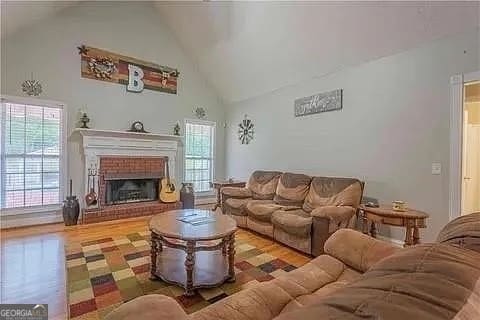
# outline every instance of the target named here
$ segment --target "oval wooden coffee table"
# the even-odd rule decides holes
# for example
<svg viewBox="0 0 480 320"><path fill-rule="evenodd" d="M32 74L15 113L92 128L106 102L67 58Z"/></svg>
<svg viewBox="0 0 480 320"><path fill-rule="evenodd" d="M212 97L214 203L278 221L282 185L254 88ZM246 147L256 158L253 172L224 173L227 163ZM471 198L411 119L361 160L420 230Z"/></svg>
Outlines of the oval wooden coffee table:
<svg viewBox="0 0 480 320"><path fill-rule="evenodd" d="M235 232L237 228L236 222L231 217L214 213L209 210L190 209L165 212L152 217L149 224L151 235L151 279L160 279L168 283L179 285L185 289L185 295L189 296L194 295L194 290L200 288L208 288L218 286L227 281L235 281L234 264L235 249L234 251Z"/></svg>

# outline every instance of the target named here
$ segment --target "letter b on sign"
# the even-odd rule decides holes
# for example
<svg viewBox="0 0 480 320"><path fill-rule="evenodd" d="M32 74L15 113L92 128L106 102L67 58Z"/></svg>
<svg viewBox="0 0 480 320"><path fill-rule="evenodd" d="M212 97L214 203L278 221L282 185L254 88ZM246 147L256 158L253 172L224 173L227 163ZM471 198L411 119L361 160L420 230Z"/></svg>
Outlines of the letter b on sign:
<svg viewBox="0 0 480 320"><path fill-rule="evenodd" d="M127 91L135 92L139 92L143 91L144 87L144 83L143 80L144 74L143 70L139 67L138 66L129 64L128 66L129 74L127 89Z"/></svg>

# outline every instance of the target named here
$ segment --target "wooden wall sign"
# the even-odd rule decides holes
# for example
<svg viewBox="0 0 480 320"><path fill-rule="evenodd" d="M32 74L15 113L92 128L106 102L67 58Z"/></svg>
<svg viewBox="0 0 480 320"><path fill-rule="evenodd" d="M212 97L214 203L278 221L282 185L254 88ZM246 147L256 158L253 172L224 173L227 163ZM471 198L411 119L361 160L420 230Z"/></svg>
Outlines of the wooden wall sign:
<svg viewBox="0 0 480 320"><path fill-rule="evenodd" d="M81 56L81 77L116 83L127 85L127 91L134 92L141 92L146 89L164 92L173 94L177 94L177 84L179 73L177 69L160 65L113 53L104 50L81 45L78 49Z"/></svg>
<svg viewBox="0 0 480 320"><path fill-rule="evenodd" d="M341 89L331 91L302 98L296 99L294 103L294 111L295 117L303 116L313 114L330 111L342 109L343 103L343 90Z"/></svg>

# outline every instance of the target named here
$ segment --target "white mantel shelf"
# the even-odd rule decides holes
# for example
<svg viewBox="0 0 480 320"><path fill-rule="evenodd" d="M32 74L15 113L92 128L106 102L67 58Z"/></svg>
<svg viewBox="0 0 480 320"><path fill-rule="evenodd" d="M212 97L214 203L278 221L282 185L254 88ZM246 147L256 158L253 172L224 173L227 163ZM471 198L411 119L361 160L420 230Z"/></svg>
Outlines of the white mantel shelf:
<svg viewBox="0 0 480 320"><path fill-rule="evenodd" d="M73 130L72 135L79 134L83 136L100 137L107 137L122 138L137 139L160 140L175 141L181 145L183 145L183 136L169 135L165 134L149 133L122 131L111 130L91 129L77 128Z"/></svg>

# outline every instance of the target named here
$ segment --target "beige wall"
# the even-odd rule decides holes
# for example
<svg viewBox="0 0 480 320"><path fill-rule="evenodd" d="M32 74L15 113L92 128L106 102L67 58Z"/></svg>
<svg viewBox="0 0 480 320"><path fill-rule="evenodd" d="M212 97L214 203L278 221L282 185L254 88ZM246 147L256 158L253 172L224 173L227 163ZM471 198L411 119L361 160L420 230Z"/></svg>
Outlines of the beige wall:
<svg viewBox="0 0 480 320"><path fill-rule="evenodd" d="M425 240L433 240L441 227L448 222L449 150L449 80L452 75L479 70L478 28L470 32L439 40L408 51L350 68L325 76L283 88L257 98L230 105L227 116L227 176L246 179L254 169L273 169L305 173L315 175L357 177L366 181L366 195L377 198L388 204L393 200L404 200L412 207L429 212L428 229L421 232ZM344 89L343 110L295 118L293 114L294 99L338 88ZM237 125L243 118L247 113L255 125L255 138L250 145L241 145L237 136ZM404 229L392 228L382 228L381 233L401 240L404 236ZM442 175L431 175L431 167L434 162L442 163Z"/></svg>
<svg viewBox="0 0 480 320"><path fill-rule="evenodd" d="M218 178L224 178L224 108L211 88L199 74L195 65L188 59L170 32L161 22L151 3L141 2L87 2L67 9L53 17L13 34L2 40L2 83L1 92L5 94L23 96L20 84L32 74L42 83L44 91L40 98L55 100L66 103L68 107L68 134L75 128L79 108L87 107L93 128L119 130L126 130L134 120L141 120L149 132L171 134L177 120L183 126L183 118L194 118L193 110L194 106L202 106L207 110L208 120L217 121L216 156L217 154L215 173ZM178 94L174 95L144 89L143 93L128 93L124 85L120 85L87 79L80 77L80 58L76 47L82 44L102 48L110 51L148 61L177 68L180 72ZM74 182L74 193L78 194L82 185L82 161L78 141L69 137L68 156L69 176Z"/></svg>

